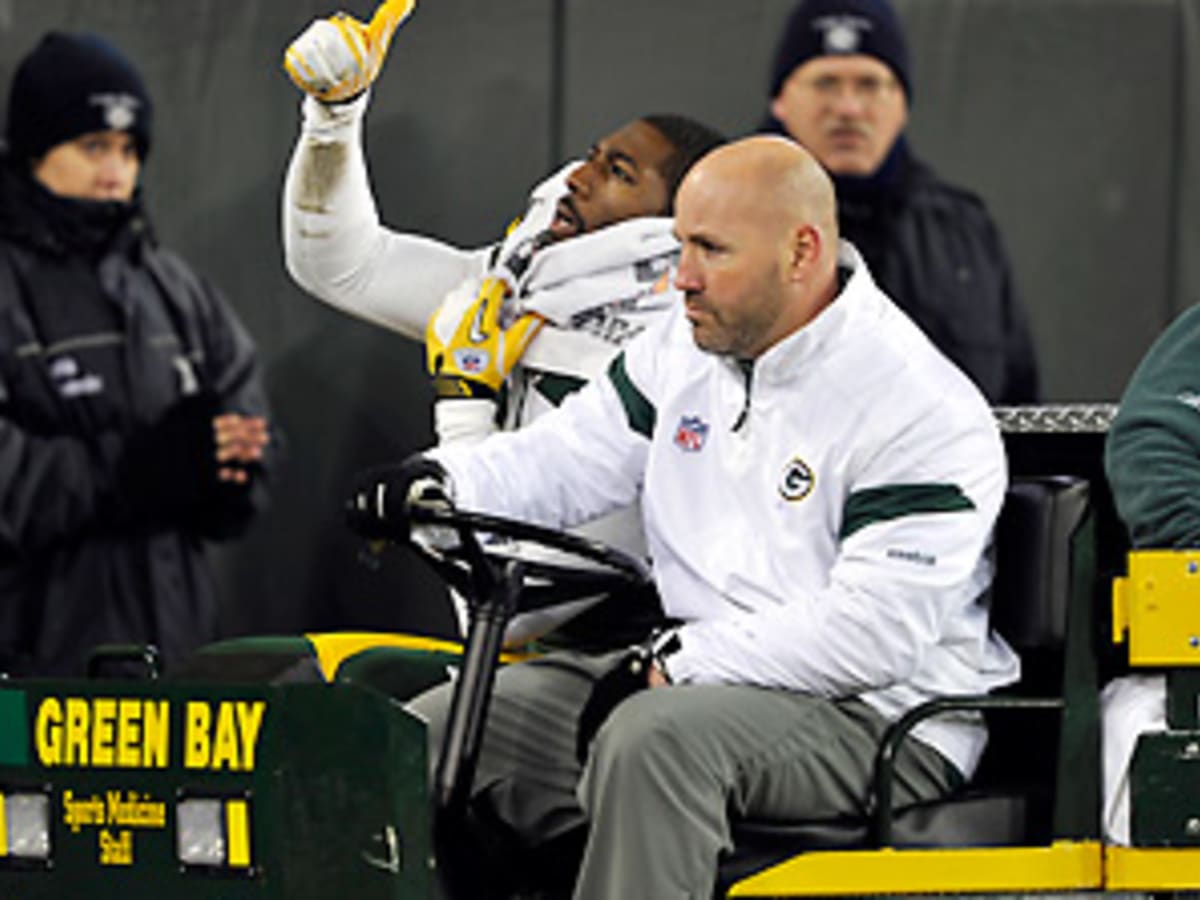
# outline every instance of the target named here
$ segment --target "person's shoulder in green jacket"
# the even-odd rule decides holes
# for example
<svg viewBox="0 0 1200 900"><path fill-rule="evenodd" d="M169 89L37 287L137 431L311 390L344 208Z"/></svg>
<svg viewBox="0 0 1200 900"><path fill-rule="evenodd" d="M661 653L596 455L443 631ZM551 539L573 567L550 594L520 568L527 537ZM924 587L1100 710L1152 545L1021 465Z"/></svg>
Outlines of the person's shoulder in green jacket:
<svg viewBox="0 0 1200 900"><path fill-rule="evenodd" d="M1105 467L1117 507L1135 548L1171 548L1200 547L1200 305L1184 312L1158 338L1132 375L1106 442Z"/></svg>

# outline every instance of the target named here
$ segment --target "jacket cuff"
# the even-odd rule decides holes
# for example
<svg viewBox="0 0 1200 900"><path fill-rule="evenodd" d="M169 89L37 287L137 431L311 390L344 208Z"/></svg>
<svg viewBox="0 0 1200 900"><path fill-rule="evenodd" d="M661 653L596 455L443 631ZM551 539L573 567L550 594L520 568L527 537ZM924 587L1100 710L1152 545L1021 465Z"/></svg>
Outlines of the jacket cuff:
<svg viewBox="0 0 1200 900"><path fill-rule="evenodd" d="M656 664L672 684L698 683L706 680L706 669L702 652L698 646L694 635L689 636L689 627L684 625L664 633L654 642L653 653Z"/></svg>

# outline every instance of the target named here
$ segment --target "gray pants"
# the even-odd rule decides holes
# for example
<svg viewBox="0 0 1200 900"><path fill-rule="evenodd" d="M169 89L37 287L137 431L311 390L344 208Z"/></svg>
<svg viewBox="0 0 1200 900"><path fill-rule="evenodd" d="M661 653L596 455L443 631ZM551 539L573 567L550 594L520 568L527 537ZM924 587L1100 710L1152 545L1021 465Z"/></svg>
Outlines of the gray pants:
<svg viewBox="0 0 1200 900"><path fill-rule="evenodd" d="M641 691L618 706L597 734L585 767L575 759L576 718L597 678L612 668L621 653L590 657L566 652L504 668L498 674L472 794L532 846L586 824L588 837L574 896L576 900L709 899L714 885L719 853L731 848L730 817L775 818L816 818L865 813L876 746L888 722L859 700L833 702L800 693L741 685L684 685ZM941 797L957 783L955 771L937 751L910 739L897 756L896 803ZM442 686L417 698L409 706L430 722L431 758L436 754L449 705L449 686Z"/></svg>

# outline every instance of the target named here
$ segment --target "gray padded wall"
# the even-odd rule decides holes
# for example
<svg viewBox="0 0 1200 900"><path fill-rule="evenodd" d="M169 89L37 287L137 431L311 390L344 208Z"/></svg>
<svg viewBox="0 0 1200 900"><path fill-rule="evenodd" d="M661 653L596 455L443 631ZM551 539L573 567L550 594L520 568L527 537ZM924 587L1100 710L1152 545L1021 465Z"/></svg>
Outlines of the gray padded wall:
<svg viewBox="0 0 1200 900"><path fill-rule="evenodd" d="M652 4L632 0L566 0L566 121L567 149L584 147L606 130L641 113L672 112L694 116L734 137L753 130L762 118L766 75L782 23L794 0L656 0Z"/></svg>
<svg viewBox="0 0 1200 900"><path fill-rule="evenodd" d="M278 421L288 433L289 458L272 511L245 542L217 554L227 591L227 625L232 632L353 627L448 629L449 619L434 581L398 550L373 567L358 562L359 548L341 529L338 508L349 472L400 455L429 441L428 395L419 347L324 308L291 285L282 267L278 233L279 189L297 127L297 95L278 66L282 47L314 17L340 7L368 18L374 0L0 0L0 82L5 94L14 62L51 26L103 31L142 65L158 102L159 120L147 177L148 201L162 237L222 286L260 343ZM1115 399L1141 353L1174 313L1200 298L1200 71L1200 0L895 0L912 31L917 96L910 130L917 150L945 174L982 194L1002 227L1034 322L1050 399ZM599 135L646 111L691 113L734 135L753 129L762 116L767 68L790 0L426 0L400 36L377 89L367 127L368 153L385 222L467 244L487 241L519 210L525 190L562 154L577 154Z"/></svg>
<svg viewBox="0 0 1200 900"><path fill-rule="evenodd" d="M1182 6L1178 43L1182 50L1178 112L1180 140L1178 159L1178 196L1176 204L1177 224L1174 233L1176 284L1173 293L1173 307L1175 312L1200 302L1200 0L1190 0Z"/></svg>
<svg viewBox="0 0 1200 900"><path fill-rule="evenodd" d="M910 0L901 6L911 27L917 66L917 94L912 125L917 147L949 177L981 193L994 213L1016 265L1017 278L1033 321L1049 398L1099 400L1118 397L1131 370L1173 309L1173 220L1177 189L1180 47L1177 37L1180 3L1169 0Z"/></svg>

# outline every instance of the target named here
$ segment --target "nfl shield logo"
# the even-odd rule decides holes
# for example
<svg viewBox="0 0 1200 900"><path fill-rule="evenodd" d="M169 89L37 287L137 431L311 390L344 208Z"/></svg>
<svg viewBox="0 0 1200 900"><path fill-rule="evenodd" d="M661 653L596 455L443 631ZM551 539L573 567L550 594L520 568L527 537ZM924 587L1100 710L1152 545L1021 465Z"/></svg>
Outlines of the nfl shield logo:
<svg viewBox="0 0 1200 900"><path fill-rule="evenodd" d="M685 452L696 452L702 449L709 430L709 425L698 416L683 415L680 420L674 436L674 443Z"/></svg>
<svg viewBox="0 0 1200 900"><path fill-rule="evenodd" d="M486 369L490 361L490 356L487 351L468 348L458 348L453 351L454 361L462 373L470 375L481 373Z"/></svg>

